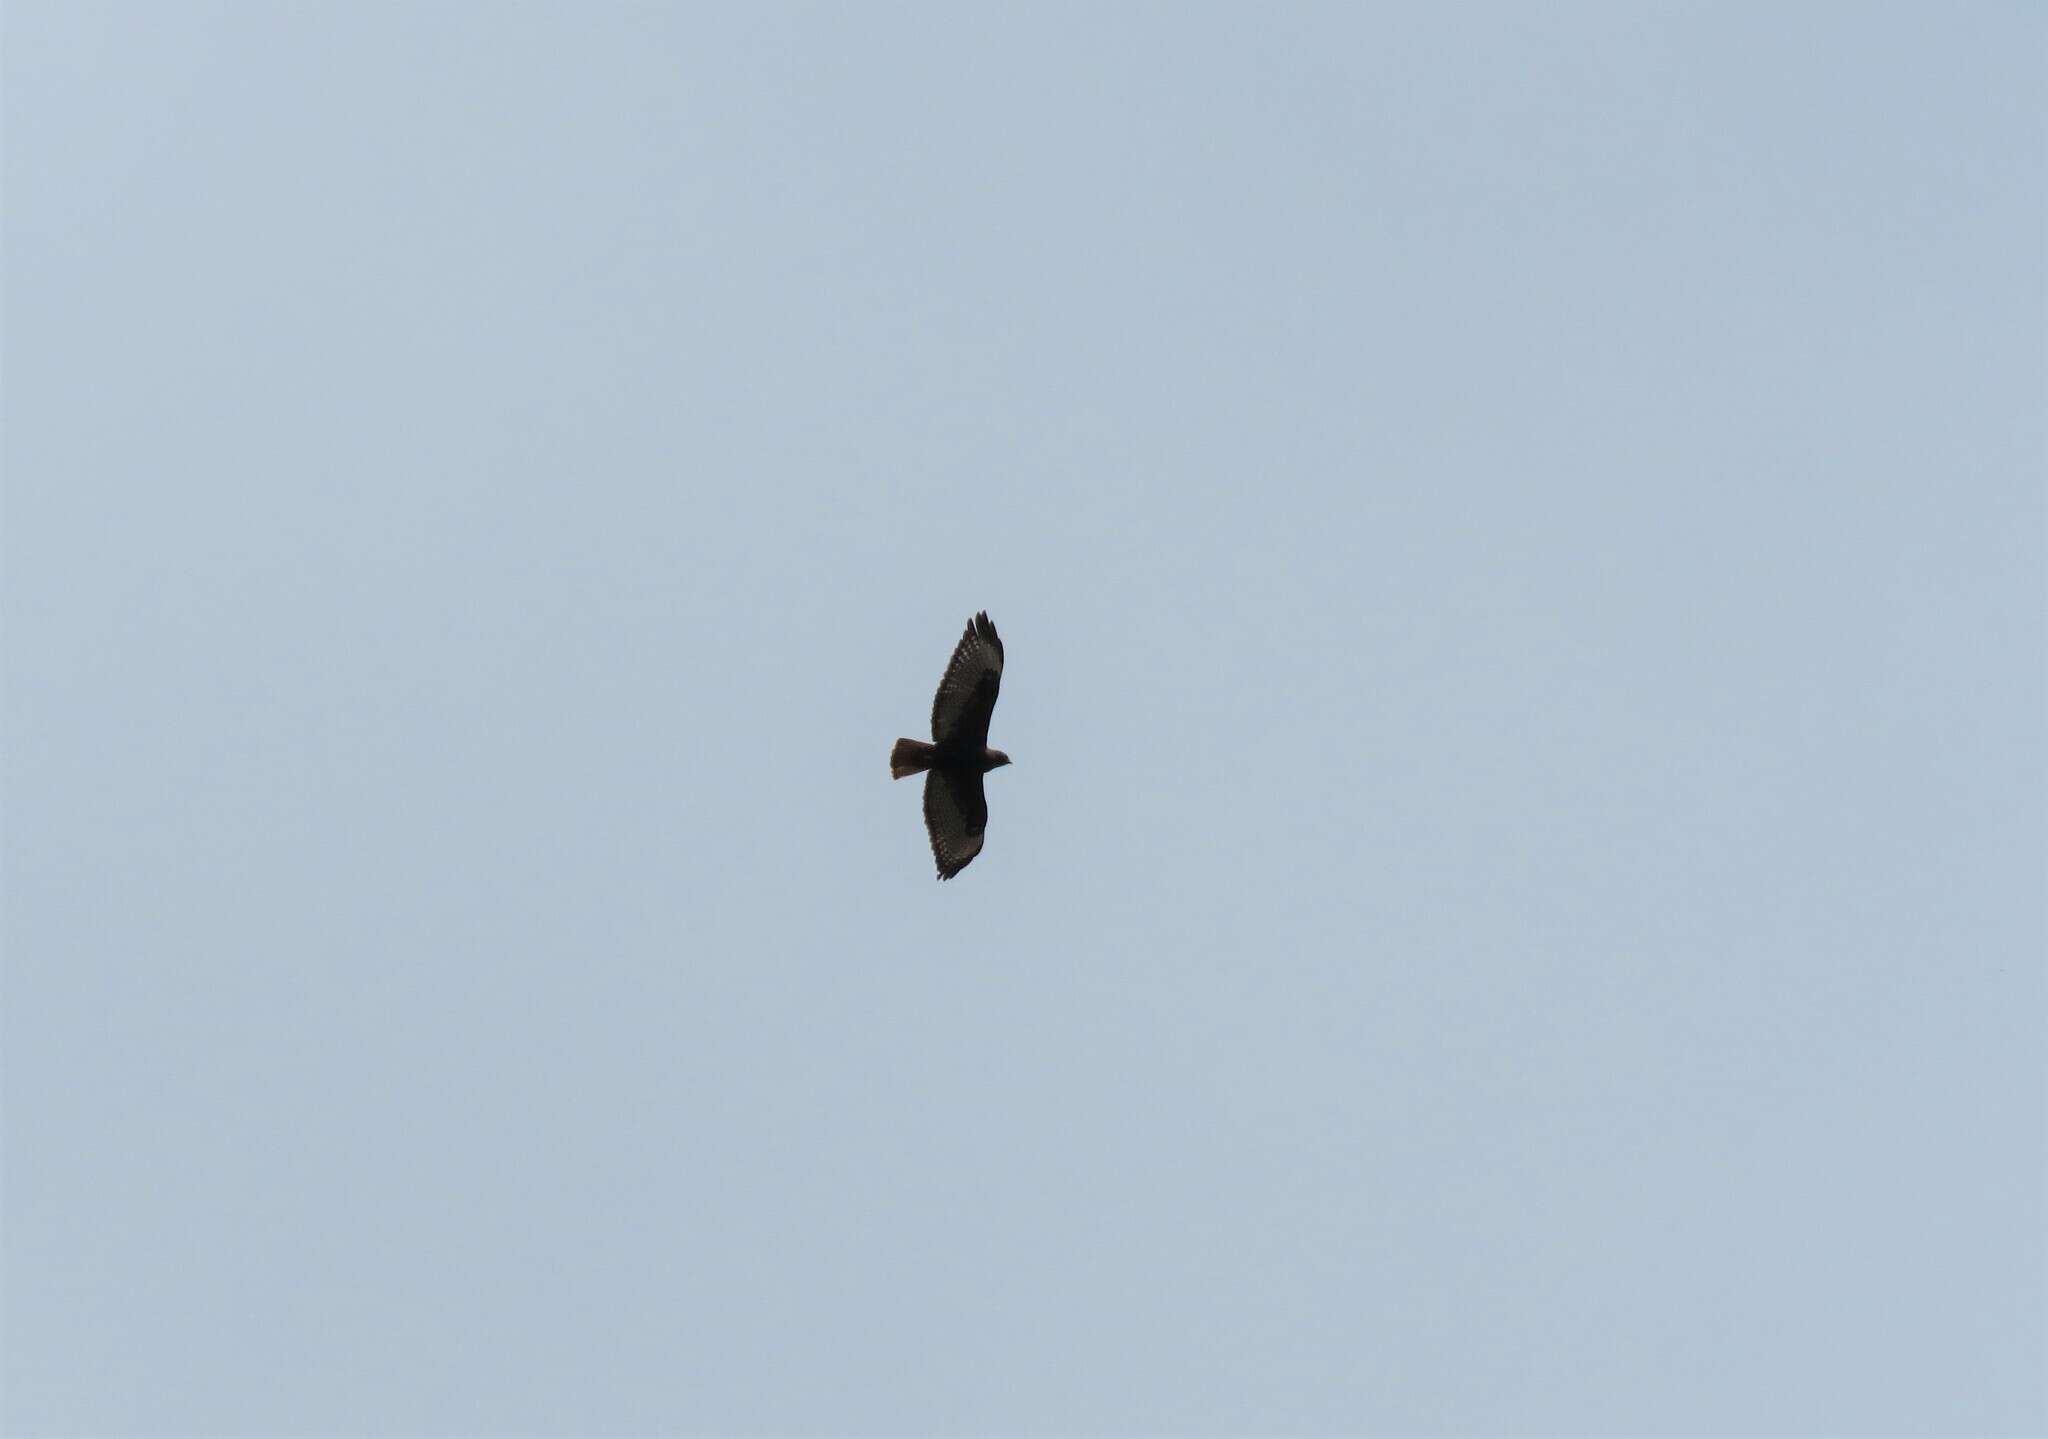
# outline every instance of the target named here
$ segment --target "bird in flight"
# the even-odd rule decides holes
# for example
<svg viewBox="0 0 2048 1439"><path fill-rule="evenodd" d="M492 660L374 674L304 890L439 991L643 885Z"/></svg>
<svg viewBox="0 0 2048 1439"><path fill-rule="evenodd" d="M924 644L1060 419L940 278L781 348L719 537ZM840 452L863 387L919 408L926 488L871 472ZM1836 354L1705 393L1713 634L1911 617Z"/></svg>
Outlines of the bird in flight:
<svg viewBox="0 0 2048 1439"><path fill-rule="evenodd" d="M1007 755L986 745L1004 661L1003 645L985 611L970 620L942 678L932 705L932 743L899 738L890 753L890 772L894 779L926 771L923 808L939 880L949 880L966 867L982 849L988 814L983 785L984 773L1011 762Z"/></svg>

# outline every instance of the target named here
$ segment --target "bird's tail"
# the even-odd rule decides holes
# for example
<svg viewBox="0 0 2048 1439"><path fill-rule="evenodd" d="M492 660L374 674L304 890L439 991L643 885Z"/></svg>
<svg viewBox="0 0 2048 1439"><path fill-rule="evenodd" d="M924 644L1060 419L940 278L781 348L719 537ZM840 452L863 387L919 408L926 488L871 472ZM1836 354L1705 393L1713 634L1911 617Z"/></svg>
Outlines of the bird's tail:
<svg viewBox="0 0 2048 1439"><path fill-rule="evenodd" d="M892 778L899 779L931 768L936 751L930 744L906 738L898 738L890 754L890 769Z"/></svg>

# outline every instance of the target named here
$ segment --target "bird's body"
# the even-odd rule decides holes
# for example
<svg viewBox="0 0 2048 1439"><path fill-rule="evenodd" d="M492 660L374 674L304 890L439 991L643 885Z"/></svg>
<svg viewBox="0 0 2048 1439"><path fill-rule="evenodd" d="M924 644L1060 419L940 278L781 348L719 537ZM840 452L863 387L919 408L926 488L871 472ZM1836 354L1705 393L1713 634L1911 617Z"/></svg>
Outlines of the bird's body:
<svg viewBox="0 0 2048 1439"><path fill-rule="evenodd" d="M935 768L970 768L985 773L1010 762L1008 756L985 745L976 753L908 739L899 739L891 753L891 778L899 778Z"/></svg>
<svg viewBox="0 0 2048 1439"><path fill-rule="evenodd" d="M971 862L981 849L988 818L982 776L1010 762L1008 755L987 746L987 735L1000 685L1004 656L1002 643L984 611L971 620L950 661L933 701L931 743L899 738L889 755L892 779L925 771L924 812L939 879L950 879Z"/></svg>

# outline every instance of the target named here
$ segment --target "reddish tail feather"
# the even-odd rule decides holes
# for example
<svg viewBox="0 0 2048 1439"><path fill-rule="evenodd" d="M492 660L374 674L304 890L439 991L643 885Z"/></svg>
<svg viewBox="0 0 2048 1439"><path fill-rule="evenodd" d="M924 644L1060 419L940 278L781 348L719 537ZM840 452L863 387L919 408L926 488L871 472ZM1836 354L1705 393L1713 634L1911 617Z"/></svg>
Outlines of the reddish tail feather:
<svg viewBox="0 0 2048 1439"><path fill-rule="evenodd" d="M936 751L931 744L905 738L898 738L890 754L890 769L892 777L898 779L924 771L931 767Z"/></svg>

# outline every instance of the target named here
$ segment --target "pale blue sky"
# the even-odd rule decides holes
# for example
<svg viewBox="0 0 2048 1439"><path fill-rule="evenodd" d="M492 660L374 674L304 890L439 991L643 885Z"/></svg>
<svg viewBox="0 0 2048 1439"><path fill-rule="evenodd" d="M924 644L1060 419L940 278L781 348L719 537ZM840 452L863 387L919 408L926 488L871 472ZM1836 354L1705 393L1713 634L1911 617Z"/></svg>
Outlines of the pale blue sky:
<svg viewBox="0 0 2048 1439"><path fill-rule="evenodd" d="M2048 1429L2048 946L2043 573L2048 471L2048 14L2037 5L899 6L10 4L4 28L4 1043L0 1421L13 1434L952 1433L2024 1434ZM914 786L886 778L968 614L987 607L1009 645L987 849L956 883L934 884Z"/></svg>

